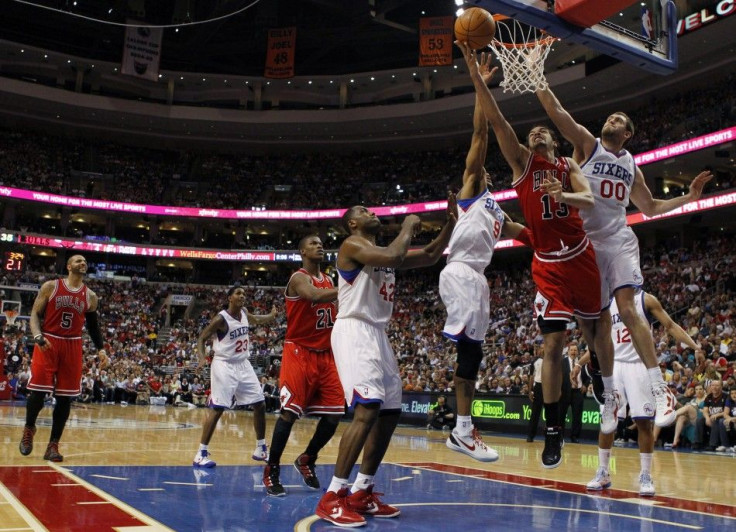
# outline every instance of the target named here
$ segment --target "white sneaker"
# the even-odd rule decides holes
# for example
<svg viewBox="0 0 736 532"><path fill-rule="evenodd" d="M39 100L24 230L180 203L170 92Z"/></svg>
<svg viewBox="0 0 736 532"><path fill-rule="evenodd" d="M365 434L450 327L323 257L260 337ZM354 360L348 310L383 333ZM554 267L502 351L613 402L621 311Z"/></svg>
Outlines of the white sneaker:
<svg viewBox="0 0 736 532"><path fill-rule="evenodd" d="M723 445L716 447L715 451L718 452L725 452L728 450L726 446L721 446Z"/></svg>
<svg viewBox="0 0 736 532"><path fill-rule="evenodd" d="M258 445L252 455L252 459L258 461L267 461L269 456L267 444L262 445Z"/></svg>
<svg viewBox="0 0 736 532"><path fill-rule="evenodd" d="M476 428L473 428L471 435L463 437L458 434L454 428L446 442L446 446L452 450L464 453L481 462L492 462L498 460L499 456L496 450L486 446Z"/></svg>
<svg viewBox="0 0 736 532"><path fill-rule="evenodd" d="M214 468L217 463L210 458L210 453L206 450L201 450L197 452L193 461L193 466L203 468Z"/></svg>
<svg viewBox="0 0 736 532"><path fill-rule="evenodd" d="M652 385L652 390L656 402L655 425L659 427L665 427L670 425L675 422L676 416L676 398L664 382L657 386Z"/></svg>
<svg viewBox="0 0 736 532"><path fill-rule="evenodd" d="M586 489L592 491L600 491L609 488L612 484L609 471L602 467L599 467L596 473L595 478L587 483Z"/></svg>
<svg viewBox="0 0 736 532"><path fill-rule="evenodd" d="M649 473L641 473L639 477L639 482L640 486L639 493L642 496L655 496L655 489L652 477Z"/></svg>
<svg viewBox="0 0 736 532"><path fill-rule="evenodd" d="M610 434L616 431L618 423L619 395L618 391L614 390L610 392L604 392L603 396L604 400L604 404L601 410L600 425L600 431L604 434Z"/></svg>

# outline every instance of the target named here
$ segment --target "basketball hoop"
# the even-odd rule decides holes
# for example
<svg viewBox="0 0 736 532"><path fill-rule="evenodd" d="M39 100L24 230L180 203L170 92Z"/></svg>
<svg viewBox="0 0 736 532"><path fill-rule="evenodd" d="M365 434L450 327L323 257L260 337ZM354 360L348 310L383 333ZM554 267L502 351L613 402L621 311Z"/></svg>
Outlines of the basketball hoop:
<svg viewBox="0 0 736 532"><path fill-rule="evenodd" d="M15 329L15 323L16 319L19 313L16 309L7 308L2 311L6 318L7 328L11 330Z"/></svg>
<svg viewBox="0 0 736 532"><path fill-rule="evenodd" d="M548 84L544 75L544 63L549 53L552 44L558 40L542 30L521 23L517 20L501 15L493 15L496 22L496 35L491 44L502 66L504 77L500 84L504 92L520 93L533 92L539 89L546 89Z"/></svg>

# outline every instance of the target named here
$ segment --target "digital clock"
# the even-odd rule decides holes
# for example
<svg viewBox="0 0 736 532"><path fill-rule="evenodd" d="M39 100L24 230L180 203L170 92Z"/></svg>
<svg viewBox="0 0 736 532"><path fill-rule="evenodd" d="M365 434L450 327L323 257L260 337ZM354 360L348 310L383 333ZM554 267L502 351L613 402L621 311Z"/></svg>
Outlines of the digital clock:
<svg viewBox="0 0 736 532"><path fill-rule="evenodd" d="M4 254L3 268L7 271L22 271L26 258L26 256L23 252L7 251Z"/></svg>

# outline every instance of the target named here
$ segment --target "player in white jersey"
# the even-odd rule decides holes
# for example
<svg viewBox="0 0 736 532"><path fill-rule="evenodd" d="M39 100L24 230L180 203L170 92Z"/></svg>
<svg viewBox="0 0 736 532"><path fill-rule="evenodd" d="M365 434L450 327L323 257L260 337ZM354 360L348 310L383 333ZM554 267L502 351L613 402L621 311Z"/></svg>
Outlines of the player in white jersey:
<svg viewBox="0 0 736 532"><path fill-rule="evenodd" d="M619 419L626 418L626 405L637 427L641 469L639 477L639 494L645 496L655 496L655 491L651 471L654 441L652 420L655 412L655 401L647 370L636 351L629 331L622 319L617 306L617 301L613 299L610 307L612 318L612 338L614 345L614 385L620 395ZM641 290L635 297L635 307L638 314L650 324L657 320L664 327L665 331L675 339L693 349L697 347L691 337L671 319L656 297ZM587 484L587 490L600 491L611 486L609 467L611 454L615 433L605 434L601 432L599 436L599 466L595 478ZM571 374L576 378L582 365L588 362L590 354L586 353Z"/></svg>
<svg viewBox="0 0 736 532"><path fill-rule="evenodd" d="M395 357L385 330L392 313L396 287L395 270L427 266L437 263L447 245L455 223L457 208L454 195L450 194L448 201L448 221L440 233L430 244L419 250L408 250L413 233L420 228L420 219L412 214L404 220L400 233L387 247L376 246L376 237L382 225L374 213L361 206L349 208L342 219L349 235L340 247L336 265L339 273L338 294L339 312L333 328L331 340L335 363L342 383L346 401L354 410L353 420L342 435L333 478L325 494L319 502L316 511L317 516L339 526L356 527L365 525L364 515L387 518L396 517L401 513L398 509L382 502L373 491L373 479L387 449L400 415L402 386ZM362 450L363 459L351 493L348 492L348 477Z"/></svg>
<svg viewBox="0 0 736 532"><path fill-rule="evenodd" d="M211 336L216 335L213 345L214 354L210 370L211 393L207 403L210 408L203 426L200 446L193 461L193 467L213 468L217 463L210 458L208 445L223 411L235 405L252 405L254 414L253 424L257 439L256 448L252 456L253 460L264 461L268 459L268 451L265 439L265 400L260 383L249 361L250 351L249 324L266 324L275 320L277 313L275 306L267 315L254 315L243 308L245 303L245 290L237 285L230 288L227 293L228 301L227 309L220 311L203 330L197 339L197 351L200 370L205 366L206 352L205 343Z"/></svg>
<svg viewBox="0 0 736 532"><path fill-rule="evenodd" d="M508 219L489 191L490 177L484 167L488 140L488 122L476 97L471 145L467 155L462 186L457 196L458 219L450 239L447 263L440 275L439 292L448 314L442 334L457 344L457 366L453 377L456 393L457 423L446 442L448 448L468 455L480 461L488 462L498 460L498 452L484 444L471 419L471 408L480 364L483 357L482 345L488 328L490 316L490 291L484 271L491 262L495 246L501 236L521 239L531 246L528 229ZM491 55L481 54L480 70L485 82L489 80Z"/></svg>
<svg viewBox="0 0 736 532"><path fill-rule="evenodd" d="M707 171L701 172L691 182L688 194L666 200L654 199L641 171L635 164L632 155L623 147L634 134L634 124L624 112L615 112L605 120L599 140L584 126L577 123L563 107L548 87L536 93L545 110L561 133L574 146L573 159L580 164L584 174L590 182L596 205L591 209L579 211L594 247L602 281L601 308L607 307L611 297L615 297L621 318L628 329L636 351L647 368L656 403L655 424L660 427L668 425L675 421L676 399L664 382L658 367L651 332L645 320L635 310L634 294L641 288L643 280L640 269L638 241L632 231L627 227L625 210L630 200L646 217L665 213L700 198L705 184L714 177ZM593 366L597 365L596 356L592 353Z"/></svg>

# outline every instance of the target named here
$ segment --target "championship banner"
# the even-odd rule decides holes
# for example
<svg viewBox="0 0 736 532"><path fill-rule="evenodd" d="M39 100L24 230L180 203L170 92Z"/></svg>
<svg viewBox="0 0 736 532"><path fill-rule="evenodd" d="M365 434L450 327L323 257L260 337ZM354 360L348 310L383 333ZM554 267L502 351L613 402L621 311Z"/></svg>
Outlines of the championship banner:
<svg viewBox="0 0 736 532"><path fill-rule="evenodd" d="M287 27L268 30L268 37L267 52L264 77L268 78L281 79L294 77L294 61L296 34L296 27Z"/></svg>
<svg viewBox="0 0 736 532"><path fill-rule="evenodd" d="M154 81L158 81L163 28L151 28L143 26L127 26L125 35L121 70L123 74ZM129 24L135 24L135 21L128 21Z"/></svg>
<svg viewBox="0 0 736 532"><path fill-rule="evenodd" d="M419 66L444 66L452 64L453 30L453 17L449 16L445 17L420 17Z"/></svg>

